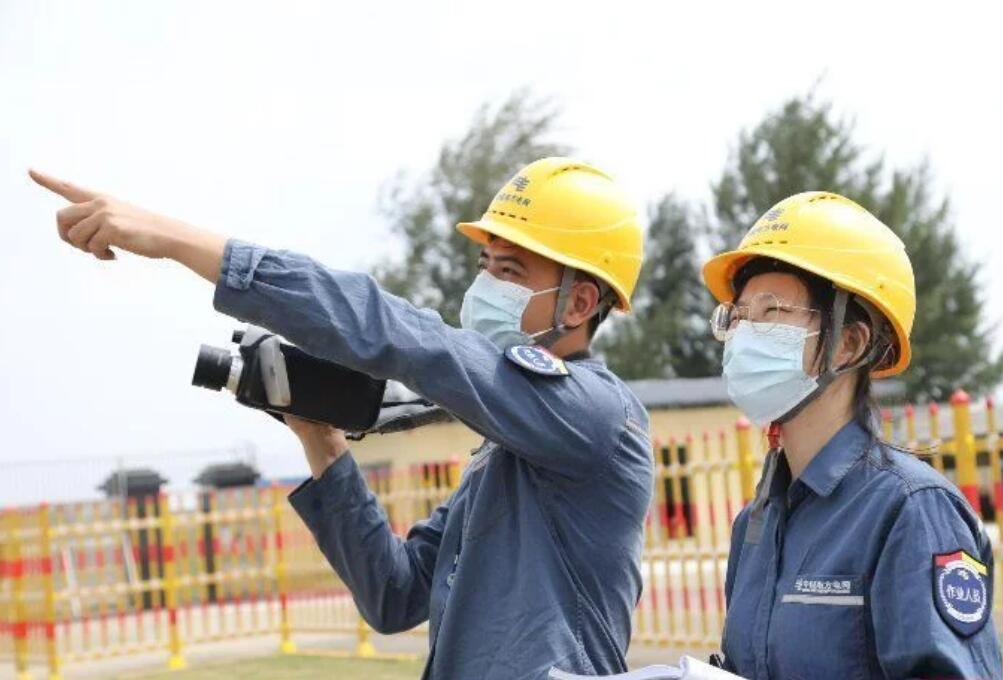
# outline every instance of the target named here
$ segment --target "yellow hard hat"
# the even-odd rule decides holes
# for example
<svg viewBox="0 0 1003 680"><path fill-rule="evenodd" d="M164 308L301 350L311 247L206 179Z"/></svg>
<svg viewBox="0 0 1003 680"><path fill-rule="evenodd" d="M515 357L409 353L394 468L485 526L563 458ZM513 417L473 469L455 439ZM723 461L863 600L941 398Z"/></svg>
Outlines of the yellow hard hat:
<svg viewBox="0 0 1003 680"><path fill-rule="evenodd" d="M731 301L735 294L733 279L740 268L754 257L769 257L811 272L858 296L873 305L888 321L895 333L897 345L893 364L876 366L872 373L875 378L897 375L908 366L911 356L909 336L914 319L916 303L913 270L903 243L889 228L861 206L842 196L827 192L804 192L782 200L762 216L745 235L736 250L716 255L704 264L703 271L704 282L719 302Z"/></svg>
<svg viewBox="0 0 1003 680"><path fill-rule="evenodd" d="M637 210L627 196L608 175L592 166L570 158L550 157L535 161L522 169L498 192L482 218L475 222L457 224L459 231L476 242L486 244L491 234L562 264L587 273L608 284L617 295L616 309L630 311L630 298L640 272L643 256L643 235Z"/></svg>

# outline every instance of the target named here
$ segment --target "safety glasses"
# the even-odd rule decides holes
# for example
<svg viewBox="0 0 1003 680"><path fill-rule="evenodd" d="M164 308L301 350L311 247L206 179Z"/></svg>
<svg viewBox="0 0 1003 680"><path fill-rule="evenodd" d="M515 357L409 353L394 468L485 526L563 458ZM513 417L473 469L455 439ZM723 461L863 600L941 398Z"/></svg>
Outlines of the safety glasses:
<svg viewBox="0 0 1003 680"><path fill-rule="evenodd" d="M809 327L820 312L815 309L788 304L772 293L763 292L755 295L745 303L737 304L728 302L719 304L711 315L710 322L713 335L718 341L724 342L730 338L741 320L752 321L754 330L761 333L769 333L779 325Z"/></svg>

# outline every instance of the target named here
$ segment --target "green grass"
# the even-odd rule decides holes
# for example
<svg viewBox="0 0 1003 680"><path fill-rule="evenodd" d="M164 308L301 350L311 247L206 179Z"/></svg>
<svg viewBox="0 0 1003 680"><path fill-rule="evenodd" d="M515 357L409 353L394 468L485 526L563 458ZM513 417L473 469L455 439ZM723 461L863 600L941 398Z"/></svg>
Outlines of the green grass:
<svg viewBox="0 0 1003 680"><path fill-rule="evenodd" d="M184 671L167 672L143 675L144 680L219 680L237 678L241 680L289 679L296 680L330 679L335 678L349 680L418 680L424 664L420 661L352 660L326 657L287 655L277 655L272 657L196 666Z"/></svg>

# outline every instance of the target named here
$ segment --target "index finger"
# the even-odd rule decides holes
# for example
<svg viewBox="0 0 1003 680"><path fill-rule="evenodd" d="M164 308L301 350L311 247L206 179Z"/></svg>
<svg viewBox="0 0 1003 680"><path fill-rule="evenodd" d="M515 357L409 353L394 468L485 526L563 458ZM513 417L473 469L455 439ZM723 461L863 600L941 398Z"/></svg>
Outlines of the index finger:
<svg viewBox="0 0 1003 680"><path fill-rule="evenodd" d="M93 191L53 177L29 168L29 176L39 185L61 196L74 203L80 203L92 200L98 196L98 193Z"/></svg>

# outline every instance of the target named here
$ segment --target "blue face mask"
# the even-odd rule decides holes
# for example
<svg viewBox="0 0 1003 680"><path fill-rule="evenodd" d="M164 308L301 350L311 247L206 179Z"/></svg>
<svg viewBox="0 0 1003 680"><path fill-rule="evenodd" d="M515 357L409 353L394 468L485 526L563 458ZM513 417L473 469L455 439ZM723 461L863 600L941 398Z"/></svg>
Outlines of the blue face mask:
<svg viewBox="0 0 1003 680"><path fill-rule="evenodd" d="M805 373L803 366L804 349L807 338L819 334L817 330L810 333L803 327L771 323L758 323L742 320L726 342L724 350L723 374L730 399L758 426L765 426L786 414L816 389L818 379Z"/></svg>
<svg viewBox="0 0 1003 680"><path fill-rule="evenodd" d="M486 271L481 271L464 295L460 316L462 328L477 331L489 339L502 350L512 346L523 344L533 344L534 338L551 329L532 334L525 333L521 327L523 314L530 301L534 296L559 290L559 287L536 291L512 282L500 280Z"/></svg>

